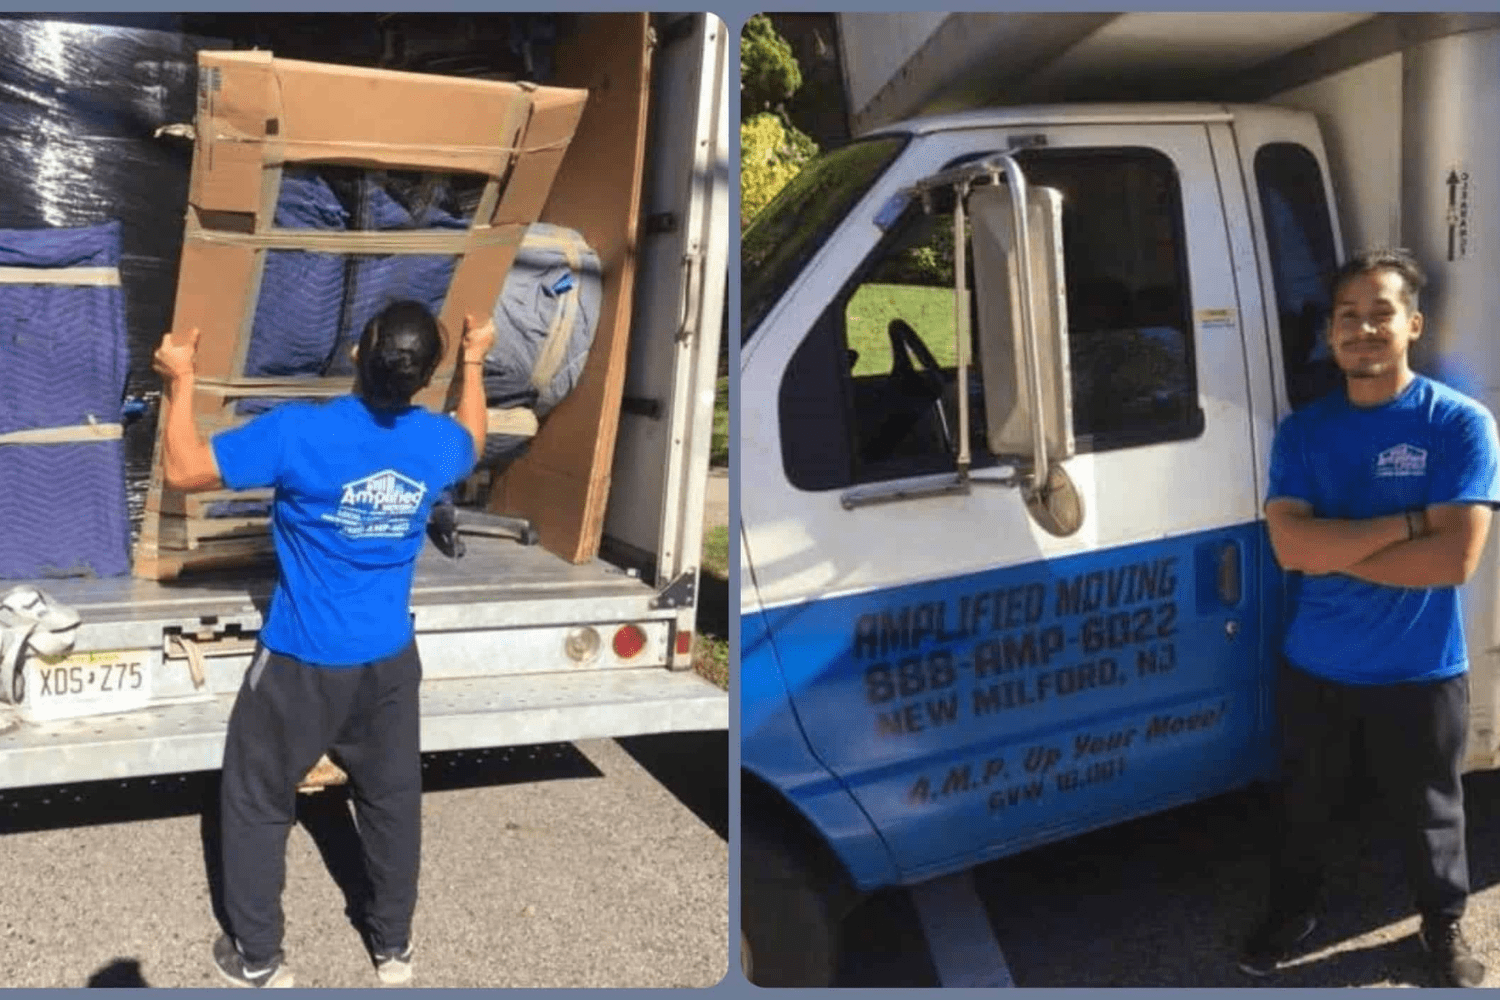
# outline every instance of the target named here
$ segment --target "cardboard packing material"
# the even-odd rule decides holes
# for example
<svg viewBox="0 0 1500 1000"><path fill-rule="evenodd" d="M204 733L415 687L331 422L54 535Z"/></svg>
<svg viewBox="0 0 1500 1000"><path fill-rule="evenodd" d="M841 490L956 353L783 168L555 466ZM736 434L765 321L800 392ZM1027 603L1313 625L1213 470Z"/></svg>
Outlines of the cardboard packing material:
<svg viewBox="0 0 1500 1000"><path fill-rule="evenodd" d="M525 228L542 214L589 97L587 91L282 60L257 52L201 52L195 144L173 326L175 331L200 330L195 417L206 435L235 424L234 403L241 396L330 396L349 391L348 379L246 379L242 372L267 249L379 253L442 253L460 256L440 318L451 335L436 376L417 402L437 410L448 398L465 313L487 316L503 284ZM477 173L489 178L472 226L468 231L333 232L277 229L272 225L283 165L308 161L365 168ZM229 491L190 499L164 487L161 472L161 424L134 571L140 577L168 580L186 569L240 564L271 553L264 519L205 519L204 504L211 500L249 498Z"/></svg>
<svg viewBox="0 0 1500 1000"><path fill-rule="evenodd" d="M632 312L639 210L644 171L650 78L648 14L591 14L581 35L558 49L557 82L590 92L572 145L554 183L540 221L576 229L599 256L604 280L600 322L579 384L545 419L526 453L508 468L492 489L489 510L528 518L536 525L543 546L575 563L591 561L599 552L623 392ZM637 336L672 336L671 330L642 330Z"/></svg>

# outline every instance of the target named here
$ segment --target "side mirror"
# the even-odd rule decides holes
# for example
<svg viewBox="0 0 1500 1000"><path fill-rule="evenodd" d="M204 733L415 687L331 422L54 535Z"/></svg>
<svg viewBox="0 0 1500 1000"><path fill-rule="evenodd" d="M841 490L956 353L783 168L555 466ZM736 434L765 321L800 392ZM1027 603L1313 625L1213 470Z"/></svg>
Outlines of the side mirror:
<svg viewBox="0 0 1500 1000"><path fill-rule="evenodd" d="M1034 187L1027 192L1029 248L1017 246L1010 189L995 184L975 189L970 196L980 350L985 396L989 449L996 455L1016 456L1034 462L1064 459L1075 454L1061 229L1062 203L1059 191ZM1029 266L1031 299L1029 325L1021 273L1022 266ZM1036 455L1034 421L1041 418L1046 455ZM1033 384L1040 382L1040 405L1033 401ZM1049 470L1038 467L1038 480L1045 480Z"/></svg>
<svg viewBox="0 0 1500 1000"><path fill-rule="evenodd" d="M886 229L915 195L930 214L936 192L950 188L956 196L954 215L954 319L959 427L955 474L917 483L882 484L848 491L840 500L846 509L886 501L968 492L973 485L1020 486L1029 512L1043 529L1056 536L1072 535L1083 525L1082 499L1060 460L1074 455L1062 235L1062 196L1055 189L1030 189L1018 163L1007 154L985 161L968 163L927 177L886 204L878 221ZM989 451L997 457L1014 460L1017 474L1003 479L970 477L967 371L969 366L967 321L971 299L966 279L966 248L973 246L975 284ZM1023 214L1011 209L1016 200L1028 206Z"/></svg>
<svg viewBox="0 0 1500 1000"><path fill-rule="evenodd" d="M1084 512L1081 497L1061 461L1075 454L1062 233L1062 199L1058 190L1026 187L1018 166L1012 168L1008 186L994 184L974 190L970 197L981 360L986 399L987 435L991 453L1016 457L1032 469L1023 493L1028 510L1043 529L1056 536L1073 535L1083 524ZM1025 225L1019 225L1014 208L1017 190L1025 196Z"/></svg>

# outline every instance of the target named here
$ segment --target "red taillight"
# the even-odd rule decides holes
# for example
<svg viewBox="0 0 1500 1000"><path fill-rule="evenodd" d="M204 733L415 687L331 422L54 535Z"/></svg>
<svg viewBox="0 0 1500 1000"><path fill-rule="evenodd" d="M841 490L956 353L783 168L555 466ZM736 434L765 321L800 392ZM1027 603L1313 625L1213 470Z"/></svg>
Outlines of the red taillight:
<svg viewBox="0 0 1500 1000"><path fill-rule="evenodd" d="M618 629L614 635L612 642L612 648L617 657L623 660L627 660L636 656L646 647L646 636L642 629L632 623Z"/></svg>
<svg viewBox="0 0 1500 1000"><path fill-rule="evenodd" d="M693 645L693 633L689 630L678 631L676 638L676 651L678 655L686 655L691 653Z"/></svg>

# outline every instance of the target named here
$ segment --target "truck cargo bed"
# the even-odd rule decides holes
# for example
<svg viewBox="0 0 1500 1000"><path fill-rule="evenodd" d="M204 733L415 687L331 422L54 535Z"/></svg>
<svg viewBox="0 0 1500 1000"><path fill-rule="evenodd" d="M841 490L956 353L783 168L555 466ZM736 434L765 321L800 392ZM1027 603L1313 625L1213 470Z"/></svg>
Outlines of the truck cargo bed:
<svg viewBox="0 0 1500 1000"><path fill-rule="evenodd" d="M652 590L637 578L600 560L577 566L537 546L523 546L509 539L465 536L466 556L451 560L429 544L420 558L412 598L419 631L456 627L511 626L565 621L577 617L574 601L586 605L594 620L637 618L646 613ZM274 569L269 564L249 569L199 574L168 582L121 578L36 581L53 599L78 611L83 620L75 648L81 650L160 645L162 629L202 623L237 624L246 631L258 629L274 583Z"/></svg>

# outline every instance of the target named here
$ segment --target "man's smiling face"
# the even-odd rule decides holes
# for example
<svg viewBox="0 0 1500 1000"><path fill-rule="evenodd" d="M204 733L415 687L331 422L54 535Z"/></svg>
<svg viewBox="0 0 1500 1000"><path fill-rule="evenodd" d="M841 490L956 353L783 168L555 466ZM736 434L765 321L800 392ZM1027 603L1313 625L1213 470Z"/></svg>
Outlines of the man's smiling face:
<svg viewBox="0 0 1500 1000"><path fill-rule="evenodd" d="M1400 366L1410 346L1422 333L1423 314L1413 309L1412 297L1401 274L1391 268L1350 276L1337 289L1329 332L1330 345L1339 368L1350 378L1373 378L1390 374Z"/></svg>

